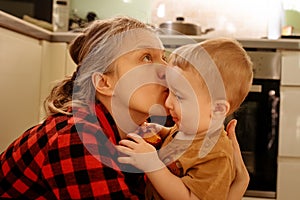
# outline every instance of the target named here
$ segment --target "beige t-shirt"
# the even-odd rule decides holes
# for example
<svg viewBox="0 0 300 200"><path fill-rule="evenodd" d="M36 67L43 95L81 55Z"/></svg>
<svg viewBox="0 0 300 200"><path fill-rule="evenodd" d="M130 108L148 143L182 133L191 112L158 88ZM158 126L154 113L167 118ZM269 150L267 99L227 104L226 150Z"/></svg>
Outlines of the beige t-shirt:
<svg viewBox="0 0 300 200"><path fill-rule="evenodd" d="M171 172L182 179L183 182L189 190L195 194L200 199L226 199L231 185L235 177L235 165L233 159L233 148L230 140L227 136L227 133L223 130L217 142L212 150L203 158L199 158L199 151L204 139L204 136L195 138L192 142L175 139L174 137L177 132L175 128L172 128L170 134L165 140L162 147L159 152L160 159L166 164ZM147 182L145 194L146 194L146 199L162 199L151 184L150 182Z"/></svg>

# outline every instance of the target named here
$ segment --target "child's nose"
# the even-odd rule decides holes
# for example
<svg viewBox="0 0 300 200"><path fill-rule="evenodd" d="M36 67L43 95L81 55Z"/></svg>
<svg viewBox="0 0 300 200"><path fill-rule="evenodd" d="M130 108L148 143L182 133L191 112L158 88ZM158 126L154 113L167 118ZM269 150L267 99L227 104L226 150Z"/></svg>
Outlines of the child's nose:
<svg viewBox="0 0 300 200"><path fill-rule="evenodd" d="M165 102L165 107L170 110L174 109L173 108L171 98L169 94Z"/></svg>

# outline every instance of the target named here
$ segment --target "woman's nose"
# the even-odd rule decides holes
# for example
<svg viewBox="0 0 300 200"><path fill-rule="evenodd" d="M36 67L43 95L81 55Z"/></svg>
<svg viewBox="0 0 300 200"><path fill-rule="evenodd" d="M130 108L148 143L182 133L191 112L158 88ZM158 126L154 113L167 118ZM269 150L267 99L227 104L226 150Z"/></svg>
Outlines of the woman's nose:
<svg viewBox="0 0 300 200"><path fill-rule="evenodd" d="M160 68L162 69L158 70L157 74L159 79L161 80L165 80L166 78L166 72L165 68Z"/></svg>

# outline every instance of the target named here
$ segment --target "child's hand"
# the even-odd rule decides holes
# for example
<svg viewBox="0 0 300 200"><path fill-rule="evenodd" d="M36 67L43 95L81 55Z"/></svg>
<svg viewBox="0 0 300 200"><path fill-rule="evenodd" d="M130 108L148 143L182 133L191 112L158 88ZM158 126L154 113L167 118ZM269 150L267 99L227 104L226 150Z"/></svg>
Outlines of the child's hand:
<svg viewBox="0 0 300 200"><path fill-rule="evenodd" d="M135 133L136 133L140 136L147 142L152 145L157 149L159 149L160 148L162 144L162 140L158 133L159 133L163 126L159 125L160 124L150 123L145 123L139 127Z"/></svg>
<svg viewBox="0 0 300 200"><path fill-rule="evenodd" d="M158 134L161 130L162 129L165 127L159 124L153 123L149 123L145 122L140 126L139 127L137 131L140 133L143 133L151 131L152 132Z"/></svg>
<svg viewBox="0 0 300 200"><path fill-rule="evenodd" d="M126 164L130 164L136 167L145 172L149 172L154 171L160 169L165 166L161 160L159 158L156 150L155 147L148 143L144 141L144 140L141 136L132 133L127 135L130 140L126 139L121 140L117 146L115 147L122 153L127 155L129 156L122 156L118 158L118 162Z"/></svg>

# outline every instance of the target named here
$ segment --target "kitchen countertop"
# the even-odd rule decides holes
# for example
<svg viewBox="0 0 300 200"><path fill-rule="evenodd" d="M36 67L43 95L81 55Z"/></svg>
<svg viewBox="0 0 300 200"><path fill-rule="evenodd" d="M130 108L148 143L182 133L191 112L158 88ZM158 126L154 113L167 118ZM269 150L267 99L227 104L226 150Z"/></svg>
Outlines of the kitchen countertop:
<svg viewBox="0 0 300 200"><path fill-rule="evenodd" d="M274 40L266 39L242 38L236 38L242 45L244 48L265 49L277 49L296 50L300 50L300 39L278 39ZM174 35L170 36L160 36L160 38L165 46L167 47L165 48L175 48L188 43L200 42L206 39L210 39L208 37L198 36L183 36Z"/></svg>
<svg viewBox="0 0 300 200"><path fill-rule="evenodd" d="M0 10L0 27L6 28L37 39L50 41L51 42L69 42L76 37L79 33L69 32L52 32L32 24L21 19L4 12ZM259 39L235 38L246 48L276 49L300 50L300 39L276 39L278 40ZM181 45L193 42L200 42L209 38L205 36L184 36L174 35L170 36L164 35L159 36L167 48L175 48Z"/></svg>
<svg viewBox="0 0 300 200"><path fill-rule="evenodd" d="M20 33L37 39L50 41L51 42L69 42L78 35L78 33L66 32L53 32L45 29L16 17L4 12L0 10L0 27L1 27Z"/></svg>

